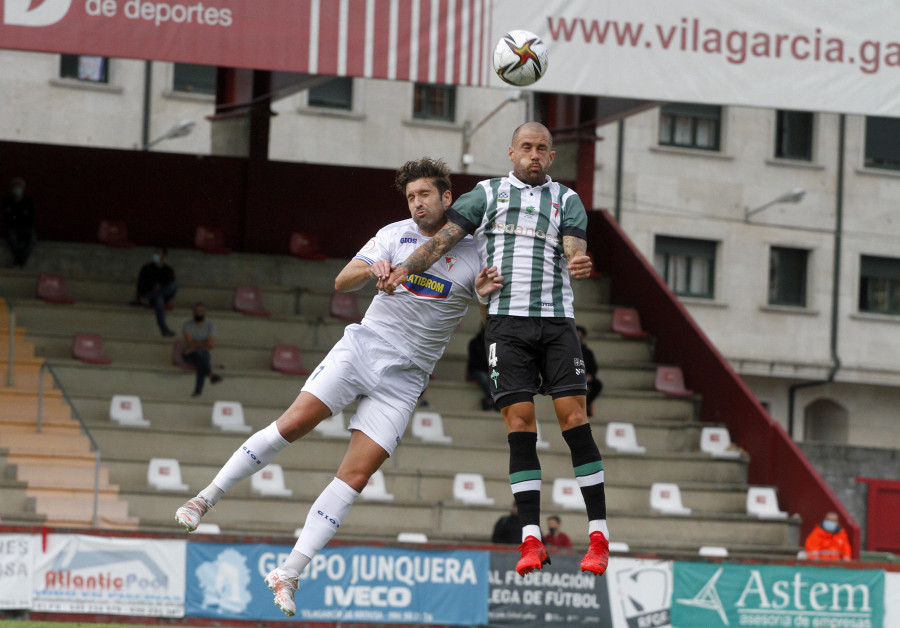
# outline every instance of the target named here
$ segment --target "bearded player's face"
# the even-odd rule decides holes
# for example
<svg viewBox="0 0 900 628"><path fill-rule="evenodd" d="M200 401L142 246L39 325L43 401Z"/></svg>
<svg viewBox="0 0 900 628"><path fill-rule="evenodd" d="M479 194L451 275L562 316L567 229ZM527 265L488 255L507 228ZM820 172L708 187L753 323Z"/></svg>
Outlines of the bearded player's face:
<svg viewBox="0 0 900 628"><path fill-rule="evenodd" d="M441 194L430 178L421 178L406 184L406 197L412 218L424 235L433 236L445 223L444 210L451 205L452 194L449 190Z"/></svg>

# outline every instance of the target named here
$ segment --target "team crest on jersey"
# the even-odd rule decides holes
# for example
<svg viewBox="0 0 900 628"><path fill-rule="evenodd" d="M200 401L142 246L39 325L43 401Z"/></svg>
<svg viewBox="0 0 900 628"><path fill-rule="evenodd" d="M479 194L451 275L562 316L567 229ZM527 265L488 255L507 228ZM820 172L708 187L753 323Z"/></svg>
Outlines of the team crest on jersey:
<svg viewBox="0 0 900 628"><path fill-rule="evenodd" d="M412 274L403 285L411 293L421 297L434 298L448 298L452 283L451 281L426 273Z"/></svg>
<svg viewBox="0 0 900 628"><path fill-rule="evenodd" d="M534 213L536 209L534 206L529 206L525 207L525 210L528 215L530 215Z"/></svg>
<svg viewBox="0 0 900 628"><path fill-rule="evenodd" d="M451 252L443 256L444 261L447 266L447 271L451 270L458 260L456 253L451 251Z"/></svg>
<svg viewBox="0 0 900 628"><path fill-rule="evenodd" d="M359 253L364 253L370 251L374 249L376 245L376 239L373 237L360 249Z"/></svg>
<svg viewBox="0 0 900 628"><path fill-rule="evenodd" d="M498 196L498 202L501 203L508 203L509 201L509 194L506 192L500 192Z"/></svg>

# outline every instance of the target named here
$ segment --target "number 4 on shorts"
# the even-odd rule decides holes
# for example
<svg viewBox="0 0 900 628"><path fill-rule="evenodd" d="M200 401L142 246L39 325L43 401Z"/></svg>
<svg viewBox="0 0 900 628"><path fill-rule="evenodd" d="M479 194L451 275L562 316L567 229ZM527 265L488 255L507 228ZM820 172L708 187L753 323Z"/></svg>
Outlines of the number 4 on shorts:
<svg viewBox="0 0 900 628"><path fill-rule="evenodd" d="M496 353L496 343L492 343L489 345L488 358L488 365L493 368L497 365L498 361Z"/></svg>

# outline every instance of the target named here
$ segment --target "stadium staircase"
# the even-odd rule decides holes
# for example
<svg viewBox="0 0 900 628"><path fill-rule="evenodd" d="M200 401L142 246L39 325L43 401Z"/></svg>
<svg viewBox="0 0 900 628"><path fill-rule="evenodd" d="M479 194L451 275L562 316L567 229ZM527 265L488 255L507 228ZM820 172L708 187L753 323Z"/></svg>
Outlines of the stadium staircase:
<svg viewBox="0 0 900 628"><path fill-rule="evenodd" d="M100 245L40 242L26 270L0 270L0 286L10 298L25 334L16 331L16 387L0 391L1 516L4 522L46 522L53 525L88 526L84 519L61 514L56 503L91 500L72 469L95 460L57 390L45 381L44 431L35 435L34 400L41 360L49 362L102 454L101 496L106 504L99 526L177 533L172 514L185 499L204 487L246 436L219 431L210 421L214 400L241 401L248 425L258 430L277 418L295 397L304 379L273 372L268 365L274 344L300 345L306 366L311 369L340 337L345 324L327 316L333 280L345 260L308 261L285 257L244 254L213 256L190 250L172 250L168 256L180 284L174 310L168 313L170 327L178 332L194 301L203 301L219 331L212 363L226 379L192 400L193 373L171 364L172 340L160 336L151 310L130 305L138 268L150 258L150 249L111 249ZM745 513L749 458L715 459L699 451L701 397L672 398L654 390L656 338L630 339L611 333L610 278L578 282L576 311L598 360L605 391L594 404L593 432L604 455L610 526L614 541L627 542L633 551L693 555L701 545L723 545L734 556L792 557L797 551L800 519L761 520ZM495 520L510 510L505 427L498 413L481 411L479 388L464 380L467 343L480 324L474 307L452 340L428 390L429 409L439 411L452 444L426 444L409 435L383 468L394 502L359 501L341 528L342 539L394 540L399 532L424 532L432 542L488 543ZM278 456L292 498L253 495L249 481L235 487L206 519L227 534L263 534L289 538L302 522L314 498L332 477L348 442L313 433ZM550 500L552 480L572 477L570 455L556 425L551 404L542 398L537 404L542 433L550 448L540 451L544 480L543 513L559 512L577 548L586 547L586 516L581 511L563 511ZM147 465L152 457L178 458L189 490L182 494L156 491L147 485ZM482 473L495 506L469 506L453 501L453 475L462 471ZM664 516L649 509L650 485L655 482L677 482L691 516ZM619 454L604 447L605 428L609 421L633 422L646 455ZM115 394L139 395L149 427L120 426L109 419L110 398ZM70 358L72 338L77 333L99 333L103 339L111 365L89 365ZM33 297L40 272L64 274L74 305L51 305ZM260 285L270 317L245 316L232 310L231 297L237 285ZM363 308L375 290L360 292ZM127 509L114 510L115 499L127 501Z"/></svg>

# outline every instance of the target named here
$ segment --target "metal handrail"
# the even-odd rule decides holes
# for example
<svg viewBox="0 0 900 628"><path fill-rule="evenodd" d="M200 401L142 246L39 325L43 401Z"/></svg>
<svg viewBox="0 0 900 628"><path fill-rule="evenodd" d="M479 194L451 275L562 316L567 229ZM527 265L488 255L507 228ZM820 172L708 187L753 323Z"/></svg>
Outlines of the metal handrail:
<svg viewBox="0 0 900 628"><path fill-rule="evenodd" d="M42 431L44 380L44 372L48 371L52 377L55 385L61 392L64 399L71 409L82 430L88 438L95 455L94 491L92 517L92 528L98 528L99 483L101 462L100 448L91 433L56 374L51 365L45 361L42 365L39 373L38 394L37 433Z"/></svg>
<svg viewBox="0 0 900 628"><path fill-rule="evenodd" d="M13 388L13 374L15 350L14 352L15 342L16 314L11 301L5 293L0 288L0 297L6 304L9 314L9 337L8 360L7 386Z"/></svg>

